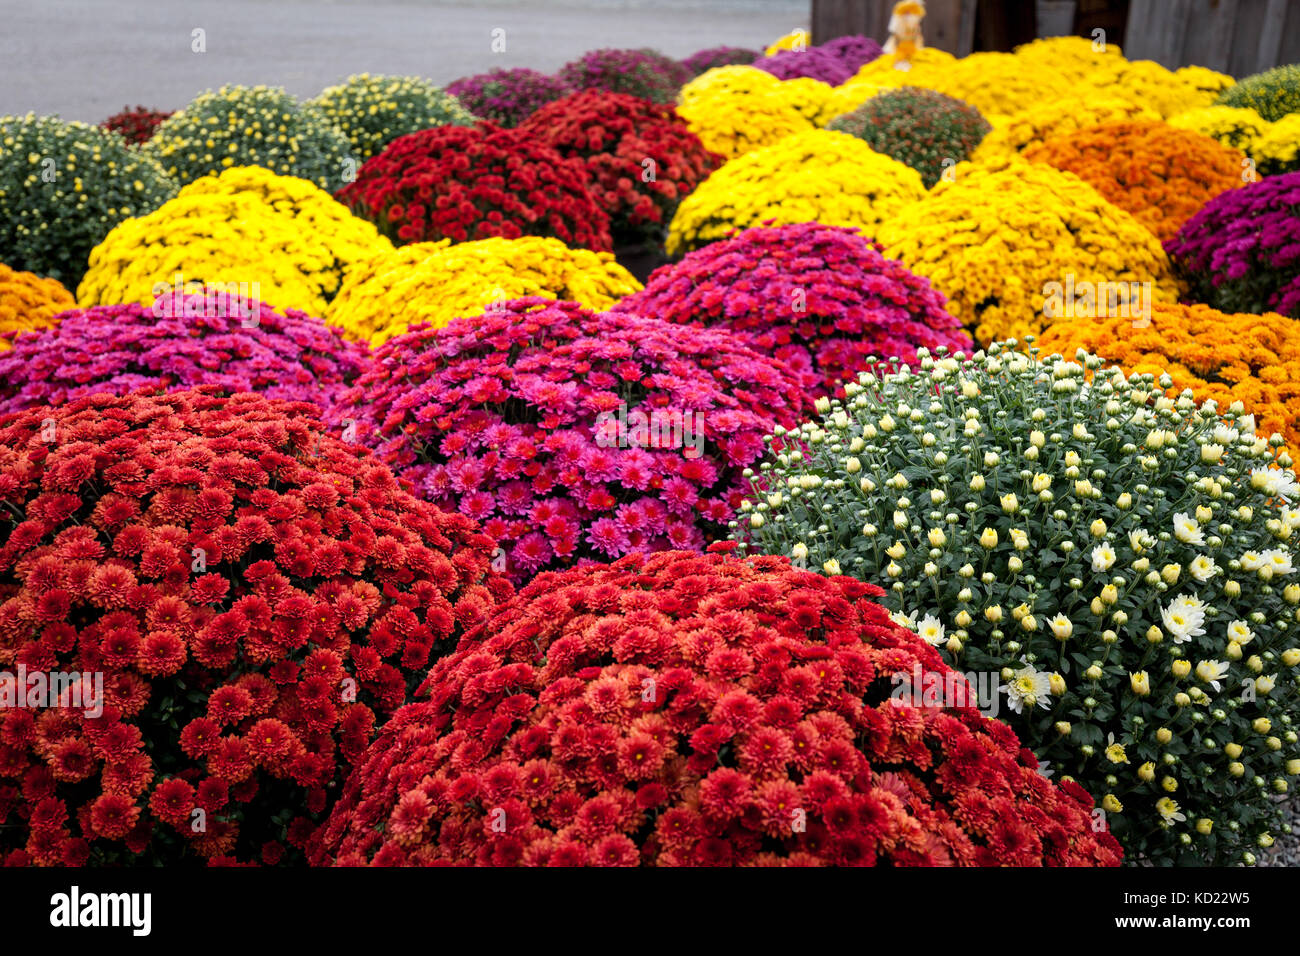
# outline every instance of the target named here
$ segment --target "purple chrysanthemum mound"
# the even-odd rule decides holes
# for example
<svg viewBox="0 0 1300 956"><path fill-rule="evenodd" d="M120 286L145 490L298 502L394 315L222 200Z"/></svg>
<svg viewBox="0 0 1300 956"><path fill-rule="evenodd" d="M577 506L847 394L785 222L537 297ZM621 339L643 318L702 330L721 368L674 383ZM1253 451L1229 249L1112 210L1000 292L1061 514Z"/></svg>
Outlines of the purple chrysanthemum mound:
<svg viewBox="0 0 1300 956"><path fill-rule="evenodd" d="M503 571L518 582L547 569L642 552L676 549L698 550L723 536L749 488L741 473L765 455L764 437L777 426L794 427L812 405L782 364L725 331L677 325L626 313L595 313L575 303L533 297L505 302L476 317L456 319L444 328L416 328L377 347L370 371L359 379L334 414L356 420L356 436L412 485L417 495L476 519L502 549Z"/></svg>
<svg viewBox="0 0 1300 956"><path fill-rule="evenodd" d="M731 65L749 65L762 55L760 51L752 49L732 46L717 46L698 51L683 60L682 64L688 69L693 76L697 76L711 69Z"/></svg>
<svg viewBox="0 0 1300 956"><path fill-rule="evenodd" d="M660 103L670 103L675 100L681 87L692 78L690 71L679 61L651 49L601 49L587 52L582 57L567 64L559 72L559 77L577 90L597 89L636 96Z"/></svg>
<svg viewBox="0 0 1300 956"><path fill-rule="evenodd" d="M447 92L458 98L462 105L479 117L491 120L507 127L516 126L541 107L573 92L573 87L562 79L527 68L497 69L457 80L447 87Z"/></svg>
<svg viewBox="0 0 1300 956"><path fill-rule="evenodd" d="M1266 178L1242 188L1221 192L1184 224L1175 237L1164 243L1177 275L1187 283L1190 301L1205 303L1222 312L1260 314L1269 310L1300 319L1300 171Z"/></svg>
<svg viewBox="0 0 1300 956"><path fill-rule="evenodd" d="M754 61L753 65L782 80L809 78L821 81L833 86L841 85L857 72L849 69L838 56L820 47L808 47L803 49L779 51L771 56L764 56Z"/></svg>
<svg viewBox="0 0 1300 956"><path fill-rule="evenodd" d="M819 46L819 48L835 55L852 73L856 73L861 67L882 55L882 47L873 39L863 35L849 35L835 38Z"/></svg>
<svg viewBox="0 0 1300 956"><path fill-rule="evenodd" d="M59 405L94 392L109 392L120 395L146 385L178 390L214 384L230 392L256 392L269 399L312 402L326 410L369 364L369 348L349 340L319 319L292 308L282 315L260 302L245 302L209 287L206 291L169 292L150 306L135 304L99 306L65 312L55 327L16 335L12 349L0 353L0 414L44 404Z"/></svg>
<svg viewBox="0 0 1300 956"><path fill-rule="evenodd" d="M897 358L912 364L918 347L970 350L972 344L957 318L947 311L945 297L899 262L886 258L854 228L803 223L790 225L754 227L689 253L679 262L657 269L643 290L619 302L614 310L650 315L675 323L729 328L748 337L760 353L771 354L802 375L814 395L841 394L840 383L867 369L871 359Z"/></svg>

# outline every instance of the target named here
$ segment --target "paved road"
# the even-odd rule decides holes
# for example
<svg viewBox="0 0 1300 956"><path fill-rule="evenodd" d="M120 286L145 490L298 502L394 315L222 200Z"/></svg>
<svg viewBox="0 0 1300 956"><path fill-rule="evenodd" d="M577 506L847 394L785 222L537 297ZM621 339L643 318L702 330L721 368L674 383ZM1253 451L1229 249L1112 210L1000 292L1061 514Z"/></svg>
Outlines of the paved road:
<svg viewBox="0 0 1300 956"><path fill-rule="evenodd" d="M308 96L354 72L418 74L440 83L497 67L526 66L550 72L589 48L652 46L676 57L721 44L757 47L808 21L809 0L483 0L456 3L437 0L0 0L0 115L31 110L94 123L128 104L177 109L200 91L229 83L281 85L296 95ZM195 29L205 30L206 53L191 51ZM492 52L493 30L504 30L505 52Z"/></svg>

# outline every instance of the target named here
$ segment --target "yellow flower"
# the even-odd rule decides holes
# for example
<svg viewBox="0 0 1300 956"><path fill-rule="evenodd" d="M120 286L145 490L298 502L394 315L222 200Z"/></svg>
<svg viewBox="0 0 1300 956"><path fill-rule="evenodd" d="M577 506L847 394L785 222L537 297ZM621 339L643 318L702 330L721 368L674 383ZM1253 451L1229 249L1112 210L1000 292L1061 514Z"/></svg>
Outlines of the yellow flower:
<svg viewBox="0 0 1300 956"><path fill-rule="evenodd" d="M1185 815L1181 813L1178 803L1171 798L1167 797L1162 797L1156 804L1156 808L1165 822L1186 821Z"/></svg>
<svg viewBox="0 0 1300 956"><path fill-rule="evenodd" d="M1120 813L1123 809L1122 803L1112 794L1107 793L1102 802L1102 806L1107 812L1114 813Z"/></svg>
<svg viewBox="0 0 1300 956"><path fill-rule="evenodd" d="M1145 670L1130 674L1130 682L1132 691L1139 696L1145 696L1149 695L1151 691L1148 674Z"/></svg>
<svg viewBox="0 0 1300 956"><path fill-rule="evenodd" d="M608 253L570 248L558 239L540 237L496 238L453 244L447 241L409 244L373 258L350 271L323 317L355 339L368 340L376 346L421 321L440 328L456 317L477 315L508 299L526 296L573 300L595 310L605 310L621 298L640 289L640 284Z"/></svg>
<svg viewBox="0 0 1300 956"><path fill-rule="evenodd" d="M864 142L847 134L824 130L811 130L785 137L773 145L749 152L722 165L680 204L670 224L666 250L674 256L728 235L733 230L758 225L770 220L780 224L816 221L829 225L857 226L868 239L873 238L880 223L925 194L919 172L875 151Z"/></svg>
<svg viewBox="0 0 1300 956"><path fill-rule="evenodd" d="M33 331L53 325L57 315L76 306L72 294L55 279L40 277L33 273L12 270L0 262L0 334L11 332ZM0 336L0 350L11 348L10 343Z"/></svg>

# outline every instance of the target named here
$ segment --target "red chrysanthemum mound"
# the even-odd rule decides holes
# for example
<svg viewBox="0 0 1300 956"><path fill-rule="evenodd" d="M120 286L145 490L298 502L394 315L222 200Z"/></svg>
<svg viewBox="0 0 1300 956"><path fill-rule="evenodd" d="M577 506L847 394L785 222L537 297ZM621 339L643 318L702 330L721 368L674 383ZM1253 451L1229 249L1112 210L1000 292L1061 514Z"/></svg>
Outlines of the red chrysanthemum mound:
<svg viewBox="0 0 1300 956"><path fill-rule="evenodd" d="M400 491L390 471L361 449L326 434L311 404L269 401L248 393L225 398L211 387L169 394L92 395L59 408L41 407L0 418L0 668L12 675L83 675L59 696L33 697L29 678L25 705L0 709L0 855L10 865L293 861L327 810L330 793L369 743L380 717L397 709L437 655L455 646L461 628L482 621L510 586L488 570L493 544L462 516L447 514Z"/></svg>
<svg viewBox="0 0 1300 956"><path fill-rule="evenodd" d="M608 217L593 196L587 170L581 160L569 159L516 129L505 129L486 122L474 127L444 126L400 136L359 169L356 180L339 191L336 197L398 244L446 239L463 241L500 237L511 239L527 235L556 238L571 246L611 252Z"/></svg>
<svg viewBox="0 0 1300 956"><path fill-rule="evenodd" d="M576 304L533 297L506 302L481 316L402 334L377 348L371 367L343 397L335 415L356 419L357 435L430 501L473 517L502 546L505 569L518 582L546 568L646 551L703 548L708 541L726 537L728 523L750 488L741 472L764 455L764 437L778 424L790 428L808 413L811 403L787 368L724 331L681 326L628 314L594 313Z"/></svg>
<svg viewBox="0 0 1300 956"><path fill-rule="evenodd" d="M1091 830L1091 798L1074 783L1052 784L1006 724L985 719L974 708L924 708L890 698L897 679L950 673L935 649L890 622L872 585L793 569L784 558L670 553L542 575L435 667L416 695L429 695L395 715L349 779L312 853L314 861L342 864L594 865L1114 865L1121 855L1113 836Z"/></svg>
<svg viewBox="0 0 1300 956"><path fill-rule="evenodd" d="M595 196L610 217L615 243L632 242L649 238L660 239L679 202L724 161L721 155L708 151L671 106L624 94L592 90L572 94L542 107L519 126L522 132L535 136L564 156L583 160L591 179Z"/></svg>
<svg viewBox="0 0 1300 956"><path fill-rule="evenodd" d="M132 145L140 145L148 141L162 122L172 115L171 111L154 110L143 106L124 107L122 111L109 117L100 124L103 128L117 132Z"/></svg>
<svg viewBox="0 0 1300 956"><path fill-rule="evenodd" d="M680 262L660 267L650 278L645 289L619 302L614 308L678 323L723 327L747 335L757 349L776 356L806 378L806 387L816 395L841 394L839 383L868 368L870 356L915 362L917 348L971 349L972 343L957 318L947 311L944 296L900 263L885 257L853 228L805 223L751 228L687 254Z"/></svg>

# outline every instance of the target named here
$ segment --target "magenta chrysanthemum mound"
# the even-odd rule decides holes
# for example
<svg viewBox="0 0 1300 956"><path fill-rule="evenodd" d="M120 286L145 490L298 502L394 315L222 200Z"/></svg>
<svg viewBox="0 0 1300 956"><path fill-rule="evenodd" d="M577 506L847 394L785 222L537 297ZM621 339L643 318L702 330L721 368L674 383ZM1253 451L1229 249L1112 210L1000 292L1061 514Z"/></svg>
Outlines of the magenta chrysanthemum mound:
<svg viewBox="0 0 1300 956"><path fill-rule="evenodd" d="M687 254L680 262L662 267L652 275L645 289L617 303L615 310L642 314L677 323L728 328L747 335L758 350L773 355L806 378L806 386L819 396L837 391L839 381L855 379L873 357L915 362L917 348L971 349L972 342L958 320L946 310L944 296L900 263L885 257L853 228L804 223L791 225L755 227Z"/></svg>
<svg viewBox="0 0 1300 956"><path fill-rule="evenodd" d="M384 343L375 351L373 366L344 397L337 415L355 419L358 439L370 445L427 499L475 518L502 547L509 576L520 581L546 568L646 551L699 548L721 536L748 488L740 473L764 454L764 438L777 423L791 428L810 405L788 369L728 333L671 324L626 313L593 313L574 303L526 297L438 329L418 329Z"/></svg>
<svg viewBox="0 0 1300 956"><path fill-rule="evenodd" d="M12 349L0 353L0 414L44 404L58 405L97 391L120 395L147 385L174 390L213 384L230 393L257 392L266 398L313 402L327 410L369 363L368 347L348 340L321 320L291 308L283 316L266 305L211 288L201 291L169 292L150 306L137 304L98 306L64 313L57 326L17 336Z"/></svg>
<svg viewBox="0 0 1300 956"><path fill-rule="evenodd" d="M1080 866L1119 865L1121 848L1107 831L1094 832L1091 798L1075 783L1048 781L1011 729L969 707L921 707L919 683L951 676L936 650L893 622L874 600L882 590L855 580L796 570L782 557L749 559L673 552L543 575L435 665L414 702L392 719L350 778L310 854L314 863L390 865L673 866L696 865ZM921 674L915 700L895 700L879 688L909 684Z"/></svg>
<svg viewBox="0 0 1300 956"><path fill-rule="evenodd" d="M1300 319L1300 171L1266 178L1250 185L1220 193L1183 225L1175 237L1163 243L1178 276L1188 284L1190 299L1226 312L1261 314L1270 310Z"/></svg>

